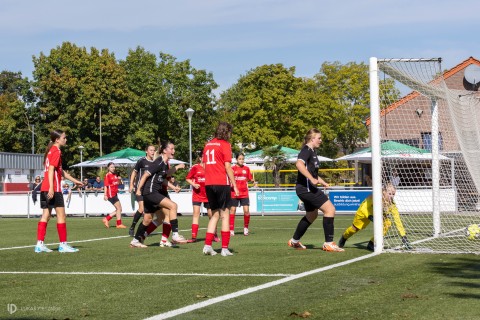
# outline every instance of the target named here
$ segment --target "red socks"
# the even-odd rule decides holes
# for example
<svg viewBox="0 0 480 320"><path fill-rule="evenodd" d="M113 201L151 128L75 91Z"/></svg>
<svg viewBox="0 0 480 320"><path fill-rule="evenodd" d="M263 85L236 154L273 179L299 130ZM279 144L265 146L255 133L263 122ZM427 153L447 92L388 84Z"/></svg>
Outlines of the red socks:
<svg viewBox="0 0 480 320"><path fill-rule="evenodd" d="M37 240L40 241L44 241L46 233L47 226L47 222L39 222L37 228Z"/></svg>
<svg viewBox="0 0 480 320"><path fill-rule="evenodd" d="M153 220L146 228L146 232L148 236L149 235L155 230L156 230L157 226L154 222L153 224Z"/></svg>
<svg viewBox="0 0 480 320"><path fill-rule="evenodd" d="M67 234L66 223L57 223L57 230L60 242L66 242L67 240Z"/></svg>
<svg viewBox="0 0 480 320"><path fill-rule="evenodd" d="M249 226L250 219L250 215L244 215L244 228L248 228Z"/></svg>
<svg viewBox="0 0 480 320"><path fill-rule="evenodd" d="M206 235L205 241L205 245L211 246L214 238L214 234L212 233L207 232Z"/></svg>
<svg viewBox="0 0 480 320"><path fill-rule="evenodd" d="M108 220L109 222L112 218L112 216L108 215L106 217L107 222Z"/></svg>
<svg viewBox="0 0 480 320"><path fill-rule="evenodd" d="M167 239L169 238L171 230L172 230L172 227L170 223L163 223L163 229L162 236L166 238Z"/></svg>
<svg viewBox="0 0 480 320"><path fill-rule="evenodd" d="M222 249L224 248L228 249L230 238L230 232L228 231L223 231L221 232L222 238Z"/></svg>
<svg viewBox="0 0 480 320"><path fill-rule="evenodd" d="M192 224L192 239L196 239L197 237L198 232L199 228L199 225L197 224Z"/></svg>
<svg viewBox="0 0 480 320"><path fill-rule="evenodd" d="M235 214L230 214L229 217L230 227L230 231L233 231L234 230L235 218Z"/></svg>
<svg viewBox="0 0 480 320"><path fill-rule="evenodd" d="M116 225L118 226L122 224L122 220L121 219L116 221Z"/></svg>

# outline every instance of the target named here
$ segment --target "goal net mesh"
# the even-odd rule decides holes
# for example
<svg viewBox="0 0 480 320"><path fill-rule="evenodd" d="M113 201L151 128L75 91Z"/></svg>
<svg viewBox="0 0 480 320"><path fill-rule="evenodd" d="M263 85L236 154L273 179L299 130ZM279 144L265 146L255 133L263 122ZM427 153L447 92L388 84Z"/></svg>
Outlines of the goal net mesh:
<svg viewBox="0 0 480 320"><path fill-rule="evenodd" d="M405 232L414 252L455 253L480 253L480 238L471 240L467 236L467 226L480 223L479 202L480 177L480 100L477 91L470 91L465 89L462 71L447 75L441 69L441 59L383 59L378 61L380 113L380 128L382 175L382 184L391 183L397 186L395 200ZM384 243L386 251L402 251L402 227L391 218L384 223L392 225L384 234ZM409 93L399 97L395 92Z"/></svg>

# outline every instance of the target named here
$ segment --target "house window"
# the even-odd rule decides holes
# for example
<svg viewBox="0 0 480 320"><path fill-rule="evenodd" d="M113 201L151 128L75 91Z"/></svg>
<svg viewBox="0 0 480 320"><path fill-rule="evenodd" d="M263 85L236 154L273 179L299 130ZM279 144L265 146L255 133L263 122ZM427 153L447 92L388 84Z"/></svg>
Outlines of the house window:
<svg viewBox="0 0 480 320"><path fill-rule="evenodd" d="M422 139L423 149L429 150L431 153L432 149L432 133L430 132L423 132L422 134L421 132ZM439 146L439 150L442 151L443 149L443 140L441 132L439 132L438 140Z"/></svg>

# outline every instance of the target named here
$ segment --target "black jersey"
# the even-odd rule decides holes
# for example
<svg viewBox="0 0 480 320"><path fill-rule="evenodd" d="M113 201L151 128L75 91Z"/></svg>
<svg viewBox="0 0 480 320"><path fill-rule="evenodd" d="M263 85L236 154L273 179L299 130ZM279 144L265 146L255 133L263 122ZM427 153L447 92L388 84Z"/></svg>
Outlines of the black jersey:
<svg viewBox="0 0 480 320"><path fill-rule="evenodd" d="M316 152L312 149L305 145L301 150L299 154L297 159L304 162L308 171L312 176L313 178L318 179L318 175L319 161ZM318 189L317 186L312 184L303 174L298 171L296 186L296 190L298 194L312 191Z"/></svg>
<svg viewBox="0 0 480 320"><path fill-rule="evenodd" d="M153 160L150 160L145 157L141 157L137 162L134 168L134 171L138 172L137 173L136 177L135 177L133 185L134 185L134 190L136 190L138 186L138 184L142 176L149 167L150 166L153 164Z"/></svg>
<svg viewBox="0 0 480 320"><path fill-rule="evenodd" d="M156 192L161 193L166 189L165 186L168 183L167 178L167 174L169 167L168 163L164 162L163 158L164 157L160 156L150 164L148 168L144 171L151 173L150 174L145 183L142 191L142 195L147 195Z"/></svg>

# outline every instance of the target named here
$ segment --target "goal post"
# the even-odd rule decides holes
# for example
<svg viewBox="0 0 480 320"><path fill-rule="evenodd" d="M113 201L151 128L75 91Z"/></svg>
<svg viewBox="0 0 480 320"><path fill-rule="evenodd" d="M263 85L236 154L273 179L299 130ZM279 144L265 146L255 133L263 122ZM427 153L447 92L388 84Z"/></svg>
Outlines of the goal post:
<svg viewBox="0 0 480 320"><path fill-rule="evenodd" d="M480 98L475 92L451 83L458 83L460 74L449 73L448 85L441 67L441 59L384 59L370 58L370 141L372 148L371 169L373 188L375 252L387 251L404 252L406 238L412 246L411 252L456 253L480 253L480 240L469 240L465 234L467 226L480 223L480 195ZM390 216L387 209L388 205L382 200L382 187L390 183L396 186L395 204L400 214L400 219ZM395 94L399 92L409 93L404 95Z"/></svg>

